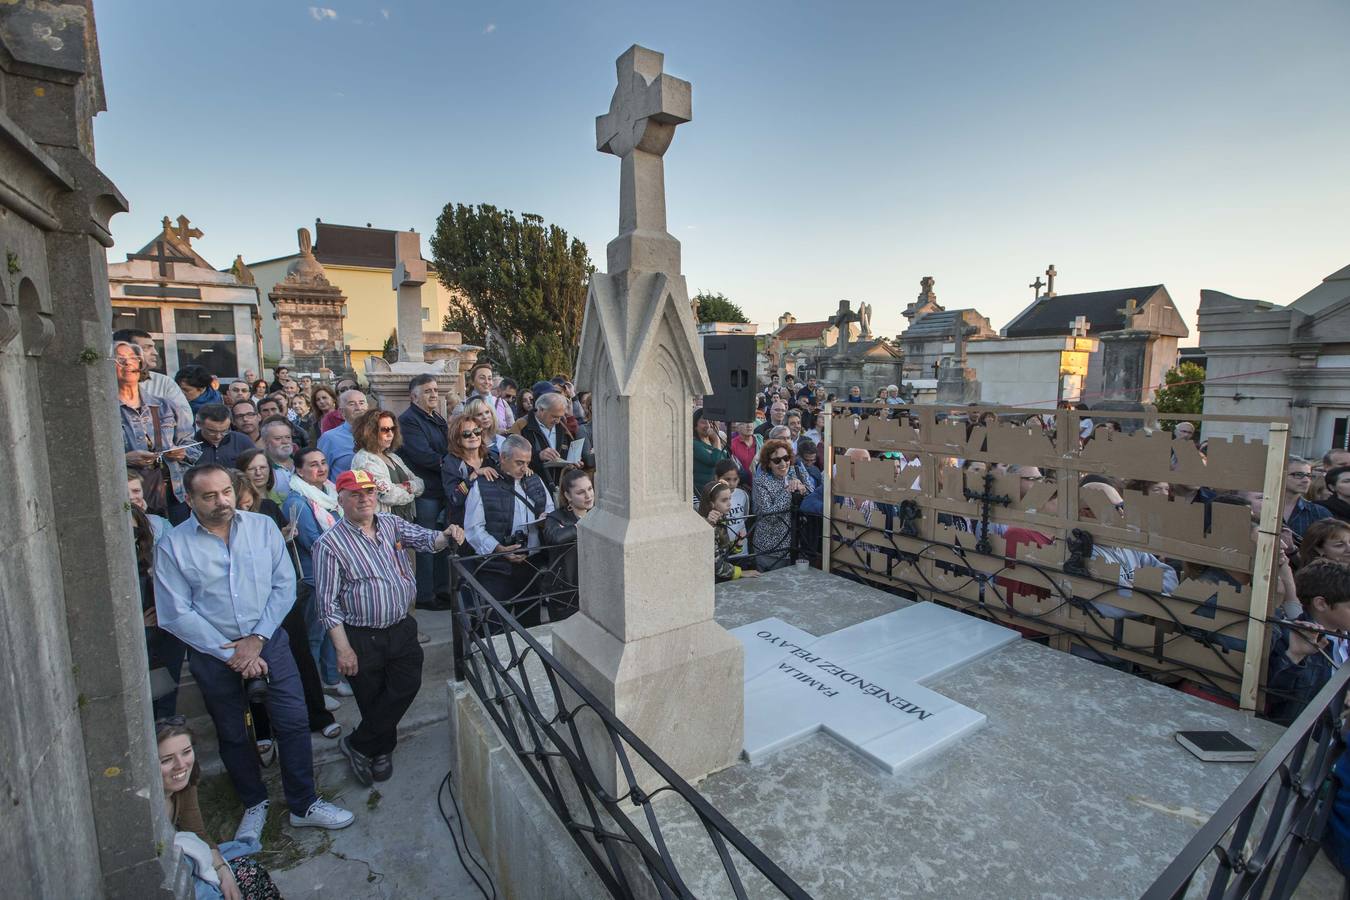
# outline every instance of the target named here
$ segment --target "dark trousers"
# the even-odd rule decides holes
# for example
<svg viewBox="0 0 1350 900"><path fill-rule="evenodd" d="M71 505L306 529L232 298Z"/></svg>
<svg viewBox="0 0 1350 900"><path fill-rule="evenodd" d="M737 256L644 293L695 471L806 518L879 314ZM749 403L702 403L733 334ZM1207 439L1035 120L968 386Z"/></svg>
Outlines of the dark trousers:
<svg viewBox="0 0 1350 900"><path fill-rule="evenodd" d="M289 811L303 816L316 798L311 741L302 686L285 629L279 627L262 648L261 656L269 667L267 707L273 733L279 752L284 793ZM246 700L240 675L229 668L224 661L191 648L189 652L189 667L199 686L216 729L221 759L240 798L247 808L269 798L262 780L256 751L245 727Z"/></svg>
<svg viewBox="0 0 1350 900"><path fill-rule="evenodd" d="M291 651L300 679L311 732L320 732L335 721L333 714L325 708L322 685L315 660L309 648L308 629L300 598L282 622L282 626L286 633ZM271 721L264 704L255 704L251 706L253 714L255 737L259 740L272 739Z"/></svg>
<svg viewBox="0 0 1350 900"><path fill-rule="evenodd" d="M445 553L432 554L417 552L415 562L415 573L417 588L416 605L431 605L432 598L438 595L450 595L449 556ZM415 521L418 525L438 531L446 527L444 512L446 503L443 498L428 498L420 497L415 500Z"/></svg>
<svg viewBox="0 0 1350 900"><path fill-rule="evenodd" d="M151 671L161 668L165 669L175 685L181 682L181 668L186 655L187 648L176 636L158 627L146 627L145 632L149 667ZM177 690L175 686L173 691L152 699L152 709L156 720L170 717L175 714Z"/></svg>
<svg viewBox="0 0 1350 900"><path fill-rule="evenodd" d="M482 586L526 628L540 624L542 612L546 602L537 595L548 587L531 562L516 564L505 563L510 569L498 568L502 561L494 561L496 565L485 566L476 573L476 577ZM530 558L543 565L543 558L535 556ZM471 596L470 602L477 603ZM530 599L517 599L524 596Z"/></svg>
<svg viewBox="0 0 1350 900"><path fill-rule="evenodd" d="M423 652L417 638L417 622L412 616L408 616L388 628L375 629L346 625L344 631L357 658L358 672L347 677L362 718L350 740L352 748L368 756L391 753L397 744L397 726L419 691L422 678Z"/></svg>

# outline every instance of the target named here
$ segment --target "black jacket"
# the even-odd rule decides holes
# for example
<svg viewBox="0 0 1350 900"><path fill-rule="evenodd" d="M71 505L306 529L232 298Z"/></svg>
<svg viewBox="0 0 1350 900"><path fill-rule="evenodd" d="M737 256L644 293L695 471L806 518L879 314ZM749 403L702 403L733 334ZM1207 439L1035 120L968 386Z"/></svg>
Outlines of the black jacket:
<svg viewBox="0 0 1350 900"><path fill-rule="evenodd" d="M550 446L546 435L535 416L531 414L521 431L521 436L529 440L532 450L531 469L542 477L550 490L556 490L562 469L556 467L549 468L540 457L541 452ZM561 457L567 457L572 438L560 420L553 428L555 441L554 448Z"/></svg>
<svg viewBox="0 0 1350 900"><path fill-rule="evenodd" d="M423 499L445 499L445 493L442 485L441 464L448 447L448 422L437 413L427 413L415 405L410 405L398 418L403 443L398 453L425 485Z"/></svg>
<svg viewBox="0 0 1350 900"><path fill-rule="evenodd" d="M575 588L577 584L577 558L576 547L578 518L572 510L559 508L548 514L543 525L542 536L542 543L550 547L549 556L549 563L559 582L558 589Z"/></svg>
<svg viewBox="0 0 1350 900"><path fill-rule="evenodd" d="M237 459L244 451L255 447L254 442L241 432L232 429L224 435L219 445L215 446L205 439L199 429L194 436L194 440L201 441L200 448L201 454L195 465L217 464L233 470Z"/></svg>

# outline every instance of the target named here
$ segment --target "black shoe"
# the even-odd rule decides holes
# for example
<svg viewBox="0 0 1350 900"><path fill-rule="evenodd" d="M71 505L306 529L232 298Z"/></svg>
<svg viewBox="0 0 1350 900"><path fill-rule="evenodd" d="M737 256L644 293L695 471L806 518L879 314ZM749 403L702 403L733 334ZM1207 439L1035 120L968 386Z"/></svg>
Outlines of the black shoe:
<svg viewBox="0 0 1350 900"><path fill-rule="evenodd" d="M370 786L372 782L372 775L371 760L366 756L353 748L350 742L350 736L344 734L339 741L339 749L348 760L355 778L362 786Z"/></svg>
<svg viewBox="0 0 1350 900"><path fill-rule="evenodd" d="M449 611L453 609L453 600L447 595L439 595L427 601L417 601L416 606L417 611Z"/></svg>
<svg viewBox="0 0 1350 900"><path fill-rule="evenodd" d="M371 761L371 775L374 781L387 781L392 775L393 770L392 761L392 756L389 754L376 754Z"/></svg>

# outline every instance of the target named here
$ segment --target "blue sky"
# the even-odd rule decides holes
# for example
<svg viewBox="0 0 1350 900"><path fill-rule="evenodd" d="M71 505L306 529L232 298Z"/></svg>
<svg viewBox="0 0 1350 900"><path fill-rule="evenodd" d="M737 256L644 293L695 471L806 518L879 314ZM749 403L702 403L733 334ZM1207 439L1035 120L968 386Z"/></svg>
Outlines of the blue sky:
<svg viewBox="0 0 1350 900"><path fill-rule="evenodd" d="M824 318L844 298L872 303L876 331L894 335L923 275L934 275L940 302L950 308L977 307L999 327L1032 299L1027 283L1054 262L1061 294L1165 282L1191 326L1201 287L1287 303L1350 261L1350 124L1344 88L1350 83L1350 5L1340 0L1083 3L830 3L348 2L103 0L96 7L109 109L95 120L99 163L130 200L132 211L114 219L115 261L157 233L160 216L186 213L205 233L197 248L217 266L292 253L296 227L324 221L430 231L446 202L487 203L541 215L584 240L598 266L617 227L618 161L594 150L594 117L605 112L615 83L614 58L635 41L666 54L666 71L693 83L693 121L679 129L666 159L670 231L681 240L689 289L722 291L763 324L789 309L801 320Z"/></svg>

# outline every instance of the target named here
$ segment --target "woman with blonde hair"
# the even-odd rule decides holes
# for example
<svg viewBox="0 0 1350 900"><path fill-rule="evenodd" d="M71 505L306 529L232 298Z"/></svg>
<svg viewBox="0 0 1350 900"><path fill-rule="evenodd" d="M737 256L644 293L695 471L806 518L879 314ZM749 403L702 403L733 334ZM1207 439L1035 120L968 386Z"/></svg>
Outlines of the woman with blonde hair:
<svg viewBox="0 0 1350 900"><path fill-rule="evenodd" d="M473 398L465 404L462 414L478 425L483 430L483 445L499 456L506 436L498 432L496 413L488 403L481 398Z"/></svg>

